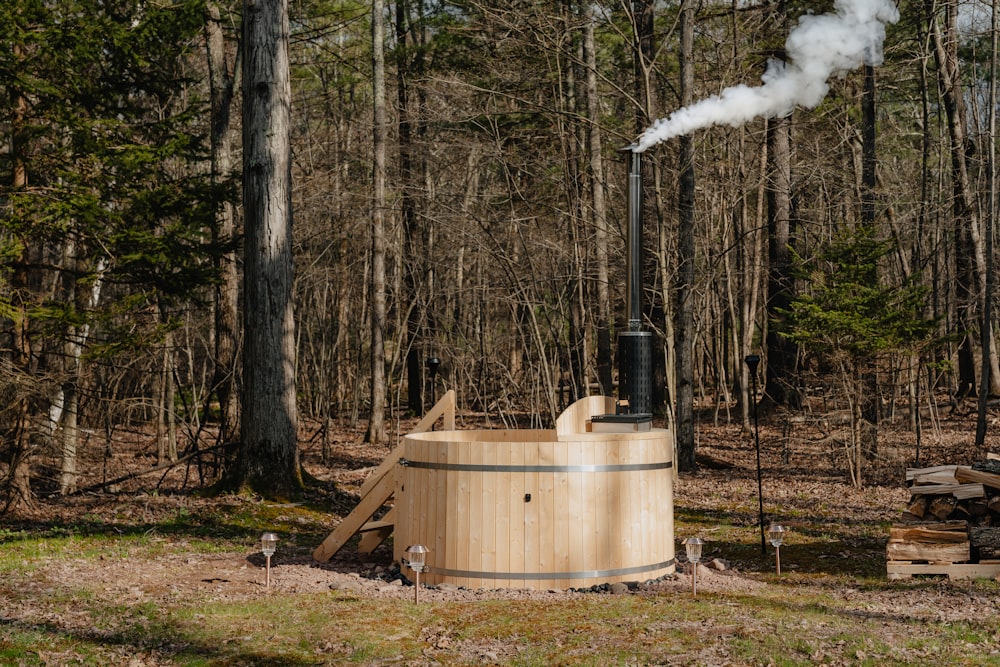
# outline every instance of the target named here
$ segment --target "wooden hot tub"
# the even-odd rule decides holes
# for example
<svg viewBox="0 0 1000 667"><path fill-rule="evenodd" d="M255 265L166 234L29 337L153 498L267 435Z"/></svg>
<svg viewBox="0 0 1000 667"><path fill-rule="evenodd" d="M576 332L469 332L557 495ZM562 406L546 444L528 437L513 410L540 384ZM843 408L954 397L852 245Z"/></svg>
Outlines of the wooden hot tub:
<svg viewBox="0 0 1000 667"><path fill-rule="evenodd" d="M394 558L402 563L407 545L422 544L428 548L427 567L420 579L428 584L447 583L473 588L578 588L604 583L643 581L674 572L672 436L666 429L623 433L592 433L584 431L584 421L567 410L555 430L507 430L437 431L407 435L396 483Z"/></svg>

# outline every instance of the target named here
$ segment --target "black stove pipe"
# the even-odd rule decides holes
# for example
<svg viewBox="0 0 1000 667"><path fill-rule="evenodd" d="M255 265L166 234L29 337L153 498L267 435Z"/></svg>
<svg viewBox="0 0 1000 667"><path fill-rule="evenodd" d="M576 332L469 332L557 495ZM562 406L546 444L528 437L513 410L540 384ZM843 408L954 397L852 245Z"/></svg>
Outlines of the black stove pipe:
<svg viewBox="0 0 1000 667"><path fill-rule="evenodd" d="M642 319L642 188L641 153L633 151L631 146L623 150L627 152L628 161L627 192L627 297L626 310L628 318L628 331L641 331Z"/></svg>
<svg viewBox="0 0 1000 667"><path fill-rule="evenodd" d="M642 329L642 189L641 153L630 146L622 149L628 157L627 219L627 330L621 331L618 336L619 393L619 413L648 417L652 411L652 332Z"/></svg>

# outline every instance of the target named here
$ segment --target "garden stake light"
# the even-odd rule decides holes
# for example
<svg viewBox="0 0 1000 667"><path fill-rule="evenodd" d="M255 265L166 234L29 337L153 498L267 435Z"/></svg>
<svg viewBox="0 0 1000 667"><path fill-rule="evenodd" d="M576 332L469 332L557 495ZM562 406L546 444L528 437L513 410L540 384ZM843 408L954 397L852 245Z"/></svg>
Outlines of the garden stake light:
<svg viewBox="0 0 1000 667"><path fill-rule="evenodd" d="M783 543L783 539L786 529L782 526L780 524L772 523L767 531L768 539L775 548L776 564L776 571L777 575L781 575L780 556L780 547Z"/></svg>
<svg viewBox="0 0 1000 667"><path fill-rule="evenodd" d="M408 565L415 573L414 600L415 605L419 603L419 589L420 585L419 581L420 573L425 567L425 561L428 550L424 545L416 544L406 548L405 552L408 556Z"/></svg>
<svg viewBox="0 0 1000 667"><path fill-rule="evenodd" d="M695 537L690 537L685 539L683 543L686 549L688 561L692 564L692 595L696 598L697 563L700 561L704 542L701 538Z"/></svg>
<svg viewBox="0 0 1000 667"><path fill-rule="evenodd" d="M266 559L266 588L270 587L270 578L271 558L275 552L278 540L278 536L272 532L264 532L261 537L261 550Z"/></svg>

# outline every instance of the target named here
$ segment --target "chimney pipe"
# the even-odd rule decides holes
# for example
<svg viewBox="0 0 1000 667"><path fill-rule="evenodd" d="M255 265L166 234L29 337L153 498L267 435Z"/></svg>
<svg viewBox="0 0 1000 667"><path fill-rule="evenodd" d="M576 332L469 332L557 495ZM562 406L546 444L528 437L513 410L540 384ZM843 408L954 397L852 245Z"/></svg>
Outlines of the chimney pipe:
<svg viewBox="0 0 1000 667"><path fill-rule="evenodd" d="M627 330L619 332L618 342L619 392L619 413L631 415L642 415L642 419L648 419L652 411L652 332L642 329L642 189L641 154L632 145L621 150L628 155L627 222Z"/></svg>
<svg viewBox="0 0 1000 667"><path fill-rule="evenodd" d="M622 149L628 156L627 211L627 301L628 331L639 331L642 327L642 192L641 153L634 150L635 144Z"/></svg>
<svg viewBox="0 0 1000 667"><path fill-rule="evenodd" d="M628 158L626 263L626 305L627 327L619 330L617 364L619 373L618 396L615 414L597 415L592 417L591 428L609 432L648 431L652 426L652 332L642 328L642 190L641 153L634 144L619 150Z"/></svg>

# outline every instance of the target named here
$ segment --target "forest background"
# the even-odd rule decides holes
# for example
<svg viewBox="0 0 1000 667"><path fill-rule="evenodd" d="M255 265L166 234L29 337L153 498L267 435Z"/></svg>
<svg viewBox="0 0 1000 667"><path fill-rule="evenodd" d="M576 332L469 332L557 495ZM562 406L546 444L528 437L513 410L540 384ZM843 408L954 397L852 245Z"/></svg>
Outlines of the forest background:
<svg viewBox="0 0 1000 667"><path fill-rule="evenodd" d="M368 441L387 439L385 422L420 413L448 388L457 391L460 406L504 425L550 425L563 407L586 393L614 394L614 335L625 325L625 160L619 155L653 119L738 82L755 85L801 15L831 11L831 3L553 2L292 2L287 3L290 98L288 130L295 333L277 353L294 371L292 410L325 439L335 421L368 421ZM853 436L844 461L857 485L883 419L905 419L919 441L922 409L933 414L940 391L953 402L997 393L992 316L995 52L988 5L930 1L900 4L900 20L888 28L884 63L834 78L821 105L788 116L708 129L646 151L644 325L656 333L656 417L676 429L681 469L695 467L695 412L749 425L757 387L744 358L762 356L762 409L838 411L850 415ZM118 443L146 437L161 464L195 456L203 485L218 481L246 439L241 408L245 370L266 361L243 353L244 334L256 328L258 312L244 303L243 273L256 246L245 242L241 108L247 68L241 4L200 0L29 0L0 7L1 174L0 252L2 485L7 512L31 507L35 496L77 492L81 451L113 457Z"/></svg>

